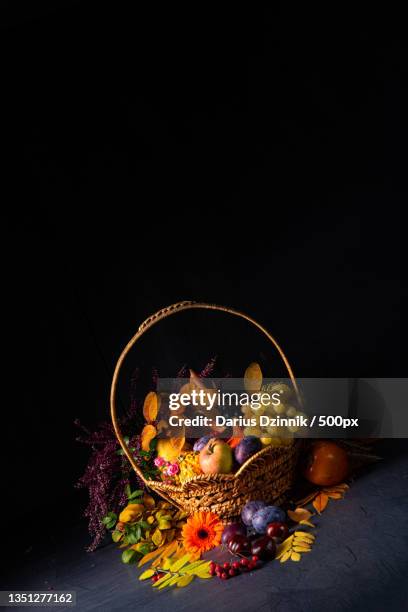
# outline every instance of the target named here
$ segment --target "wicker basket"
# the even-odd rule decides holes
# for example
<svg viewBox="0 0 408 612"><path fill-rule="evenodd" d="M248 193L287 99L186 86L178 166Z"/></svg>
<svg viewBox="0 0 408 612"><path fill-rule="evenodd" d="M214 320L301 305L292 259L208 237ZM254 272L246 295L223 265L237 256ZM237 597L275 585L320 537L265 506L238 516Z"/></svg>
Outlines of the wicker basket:
<svg viewBox="0 0 408 612"><path fill-rule="evenodd" d="M285 365L300 403L299 391L291 368L284 353L276 341L267 330L249 316L231 308L210 304L191 302L181 302L162 309L143 322L120 356L115 369L111 389L111 417L117 437L124 452L138 476L144 481L147 487L161 495L166 500L190 513L199 510L210 510L217 513L225 522L238 516L245 503L252 500L263 500L270 503L279 504L283 502L286 493L293 483L300 444L297 439L292 445L280 447L266 447L248 459L235 474L216 474L198 475L178 486L158 481L147 480L136 463L123 438L119 426L116 410L116 392L118 379L121 367L128 353L140 337L151 327L168 316L190 309L207 309L225 312L242 318L254 325L268 338L278 351Z"/></svg>

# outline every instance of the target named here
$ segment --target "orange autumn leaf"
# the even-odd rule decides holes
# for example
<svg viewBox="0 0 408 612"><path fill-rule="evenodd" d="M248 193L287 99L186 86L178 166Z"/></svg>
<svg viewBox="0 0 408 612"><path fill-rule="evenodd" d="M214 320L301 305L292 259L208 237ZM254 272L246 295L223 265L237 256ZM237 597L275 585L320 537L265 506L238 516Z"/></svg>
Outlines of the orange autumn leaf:
<svg viewBox="0 0 408 612"><path fill-rule="evenodd" d="M313 501L312 504L313 506L319 514L321 514L328 504L329 498L325 493L321 492L316 497Z"/></svg>
<svg viewBox="0 0 408 612"><path fill-rule="evenodd" d="M333 491L327 491L325 488L324 493L331 499L343 499L343 494L339 492Z"/></svg>
<svg viewBox="0 0 408 612"><path fill-rule="evenodd" d="M143 429L141 435L141 442L142 450L147 452L150 448L150 442L156 437L157 433L156 429L153 425L147 424Z"/></svg>
<svg viewBox="0 0 408 612"><path fill-rule="evenodd" d="M143 410L143 414L145 419L148 423L156 420L158 412L158 398L156 393L152 391L147 394L144 401Z"/></svg>
<svg viewBox="0 0 408 612"><path fill-rule="evenodd" d="M163 547L158 548L153 551L148 553L141 558L138 564L138 567L140 567L149 561L154 559L156 557L161 555L165 548L165 546L161 546Z"/></svg>
<svg viewBox="0 0 408 612"><path fill-rule="evenodd" d="M303 520L308 520L313 514L305 508L297 507L294 511L288 510L287 513L290 519L295 522L298 523Z"/></svg>

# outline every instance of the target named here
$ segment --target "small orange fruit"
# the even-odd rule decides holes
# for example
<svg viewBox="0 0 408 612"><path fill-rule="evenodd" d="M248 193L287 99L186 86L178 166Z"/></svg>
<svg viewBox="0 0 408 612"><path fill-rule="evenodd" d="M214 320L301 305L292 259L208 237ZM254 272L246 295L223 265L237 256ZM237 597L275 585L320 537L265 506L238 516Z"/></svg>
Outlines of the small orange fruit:
<svg viewBox="0 0 408 612"><path fill-rule="evenodd" d="M306 461L306 466L304 470L304 475L307 480L314 484L321 486L331 486L336 485L344 481L348 474L349 470L349 463L348 456L345 450L333 442L327 441L320 441L313 444Z"/></svg>

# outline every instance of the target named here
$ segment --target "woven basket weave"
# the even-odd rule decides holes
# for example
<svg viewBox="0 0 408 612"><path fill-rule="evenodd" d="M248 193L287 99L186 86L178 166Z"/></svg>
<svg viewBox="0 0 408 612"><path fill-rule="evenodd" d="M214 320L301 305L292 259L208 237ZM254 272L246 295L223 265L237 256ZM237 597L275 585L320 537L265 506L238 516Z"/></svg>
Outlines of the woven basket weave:
<svg viewBox="0 0 408 612"><path fill-rule="evenodd" d="M238 516L245 503L252 500L261 500L271 503L280 504L284 500L285 494L292 485L294 478L300 444L296 439L291 446L274 447L270 446L261 450L246 461L235 474L204 474L193 477L182 484L176 485L146 479L128 448L121 433L116 412L116 392L119 374L125 358L138 339L151 327L168 316L190 309L203 309L221 311L243 318L257 327L270 341L278 351L286 367L299 401L299 393L294 375L286 357L281 348L267 330L249 316L234 309L216 305L192 302L181 302L160 310L141 324L137 332L129 342L120 356L114 372L111 389L111 416L116 435L124 452L138 476L144 481L147 487L161 495L166 500L190 513L199 510L210 510L217 513L224 521L230 520Z"/></svg>

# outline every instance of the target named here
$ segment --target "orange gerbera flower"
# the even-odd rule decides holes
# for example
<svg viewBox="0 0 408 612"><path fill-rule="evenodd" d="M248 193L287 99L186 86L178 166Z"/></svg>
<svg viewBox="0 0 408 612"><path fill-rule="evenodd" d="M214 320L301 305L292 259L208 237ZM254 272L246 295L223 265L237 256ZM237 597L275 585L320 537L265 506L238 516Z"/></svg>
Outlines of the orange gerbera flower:
<svg viewBox="0 0 408 612"><path fill-rule="evenodd" d="M221 543L221 537L223 530L223 526L219 518L215 513L203 511L195 513L187 519L186 523L183 527L182 532L184 547L186 551L195 554L200 554L217 546Z"/></svg>

